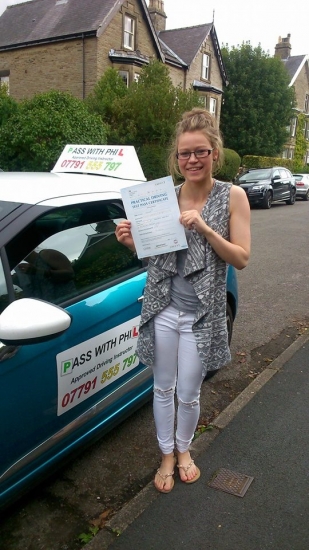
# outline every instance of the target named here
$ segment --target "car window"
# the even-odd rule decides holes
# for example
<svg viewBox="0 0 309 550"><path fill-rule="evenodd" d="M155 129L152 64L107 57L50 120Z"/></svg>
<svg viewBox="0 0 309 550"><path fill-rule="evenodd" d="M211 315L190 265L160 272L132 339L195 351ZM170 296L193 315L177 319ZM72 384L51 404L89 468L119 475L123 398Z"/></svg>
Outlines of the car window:
<svg viewBox="0 0 309 550"><path fill-rule="evenodd" d="M141 268L142 264L132 252L118 242L115 236L115 229L117 220L125 217L124 212L120 204L90 203L76 207L55 210L38 219L14 239L7 247L7 253L13 281L19 291L16 297L31 297L40 298L58 304L68 300L112 282Z"/></svg>
<svg viewBox="0 0 309 550"><path fill-rule="evenodd" d="M275 176L279 176L280 178L280 173L278 169L276 169L273 171L272 178L274 178Z"/></svg>
<svg viewBox="0 0 309 550"><path fill-rule="evenodd" d="M285 169L280 169L280 174L281 178L288 178L290 177L288 173Z"/></svg>
<svg viewBox="0 0 309 550"><path fill-rule="evenodd" d="M7 286L4 273L3 266L1 260L0 261L0 313L2 313L9 303L9 300ZM16 292L18 292L18 290L16 287Z"/></svg>
<svg viewBox="0 0 309 550"><path fill-rule="evenodd" d="M238 181L243 182L252 180L253 181L269 179L271 174L271 170L269 169L263 169L259 170L258 169L247 172L240 177Z"/></svg>

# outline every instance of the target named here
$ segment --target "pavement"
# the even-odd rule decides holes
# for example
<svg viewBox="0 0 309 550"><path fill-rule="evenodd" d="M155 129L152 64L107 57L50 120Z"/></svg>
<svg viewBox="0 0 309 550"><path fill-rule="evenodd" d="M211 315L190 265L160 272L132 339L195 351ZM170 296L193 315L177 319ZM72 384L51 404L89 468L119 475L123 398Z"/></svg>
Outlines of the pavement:
<svg viewBox="0 0 309 550"><path fill-rule="evenodd" d="M192 455L201 470L201 477L195 484L187 485L181 482L176 471L174 488L170 494L159 494L151 483L107 523L103 529L86 546L87 550L193 550L309 550L309 335L304 335L299 338L264 370L214 421L212 430L204 432L192 445ZM221 484L217 489L208 485L212 480L219 481L222 473Z"/></svg>

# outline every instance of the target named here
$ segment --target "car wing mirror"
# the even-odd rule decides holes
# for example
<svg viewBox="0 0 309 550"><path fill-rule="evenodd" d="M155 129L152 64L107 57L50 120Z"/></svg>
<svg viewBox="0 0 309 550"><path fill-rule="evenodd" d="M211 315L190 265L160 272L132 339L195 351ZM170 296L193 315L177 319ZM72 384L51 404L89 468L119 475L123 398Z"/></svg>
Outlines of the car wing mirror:
<svg viewBox="0 0 309 550"><path fill-rule="evenodd" d="M72 321L71 317L63 308L42 300L31 298L21 298L11 303L3 312L0 316L0 340L7 345L22 345L43 342L56 337L64 332L70 327Z"/></svg>

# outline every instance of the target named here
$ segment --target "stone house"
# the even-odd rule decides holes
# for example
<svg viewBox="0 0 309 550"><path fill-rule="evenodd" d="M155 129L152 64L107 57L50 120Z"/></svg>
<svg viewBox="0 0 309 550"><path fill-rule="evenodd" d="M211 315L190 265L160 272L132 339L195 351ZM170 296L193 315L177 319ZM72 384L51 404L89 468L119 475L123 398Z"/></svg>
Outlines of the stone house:
<svg viewBox="0 0 309 550"><path fill-rule="evenodd" d="M0 18L0 81L9 85L10 94L17 100L31 97L35 94L53 89L69 92L82 100L90 93L107 68L114 67L128 85L139 78L140 70L153 59L158 59L168 66L173 84L187 90L192 86L203 96L206 108L220 119L223 85L228 82L215 29L213 23L173 30L165 30L166 17L163 0L149 0L149 6L142 0L66 0L32 0L25 3L8 6Z"/></svg>
<svg viewBox="0 0 309 550"><path fill-rule="evenodd" d="M294 155L296 130L298 122L298 115L303 114L305 118L304 129L303 129L307 144L307 149L304 161L305 164L309 164L309 55L305 55L291 56L291 51L292 47L290 41L291 36L289 34L284 38L279 37L278 42L275 48L275 56L281 58L290 77L290 86L294 87L296 101L295 114L292 118L289 130L289 139L284 148L283 154L283 158L288 158L293 159Z"/></svg>

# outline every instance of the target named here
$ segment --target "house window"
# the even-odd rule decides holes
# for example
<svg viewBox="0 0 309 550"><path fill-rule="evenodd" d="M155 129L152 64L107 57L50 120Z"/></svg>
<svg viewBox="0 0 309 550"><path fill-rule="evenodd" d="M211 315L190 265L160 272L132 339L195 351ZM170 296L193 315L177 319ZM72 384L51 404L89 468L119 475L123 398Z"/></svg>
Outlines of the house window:
<svg viewBox="0 0 309 550"><path fill-rule="evenodd" d="M288 157L289 159L293 159L294 155L294 151L293 149L289 149L288 152Z"/></svg>
<svg viewBox="0 0 309 550"><path fill-rule="evenodd" d="M209 80L209 71L210 61L210 57L209 55L204 53L202 59L202 78L206 80Z"/></svg>
<svg viewBox="0 0 309 550"><path fill-rule="evenodd" d="M282 158L286 159L287 157L288 159L287 149L285 149L282 154Z"/></svg>
<svg viewBox="0 0 309 550"><path fill-rule="evenodd" d="M124 47L128 49L133 50L134 49L135 35L135 20L131 17L127 15L125 15L124 22Z"/></svg>
<svg viewBox="0 0 309 550"><path fill-rule="evenodd" d="M291 137L295 137L296 131L297 122L297 118L295 117L293 119L292 117L291 123L290 133L291 131Z"/></svg>
<svg viewBox="0 0 309 550"><path fill-rule="evenodd" d="M7 89L8 94L9 92L9 75L5 74L1 74L1 71L0 74L0 86L3 85L5 85ZM6 73L6 71L3 71L3 73Z"/></svg>
<svg viewBox="0 0 309 550"><path fill-rule="evenodd" d="M127 87L129 86L129 73L128 71L124 71L120 70L122 71L118 71L119 76L123 79L124 82Z"/></svg>
<svg viewBox="0 0 309 550"><path fill-rule="evenodd" d="M309 111L309 94L306 94L305 98L305 102L304 109L305 113L308 113Z"/></svg>
<svg viewBox="0 0 309 550"><path fill-rule="evenodd" d="M304 133L306 141L307 140L309 140L309 122L308 119L305 123Z"/></svg>
<svg viewBox="0 0 309 550"><path fill-rule="evenodd" d="M217 100L214 98L210 98L210 105L209 112L213 115L215 116L216 114L217 104Z"/></svg>

